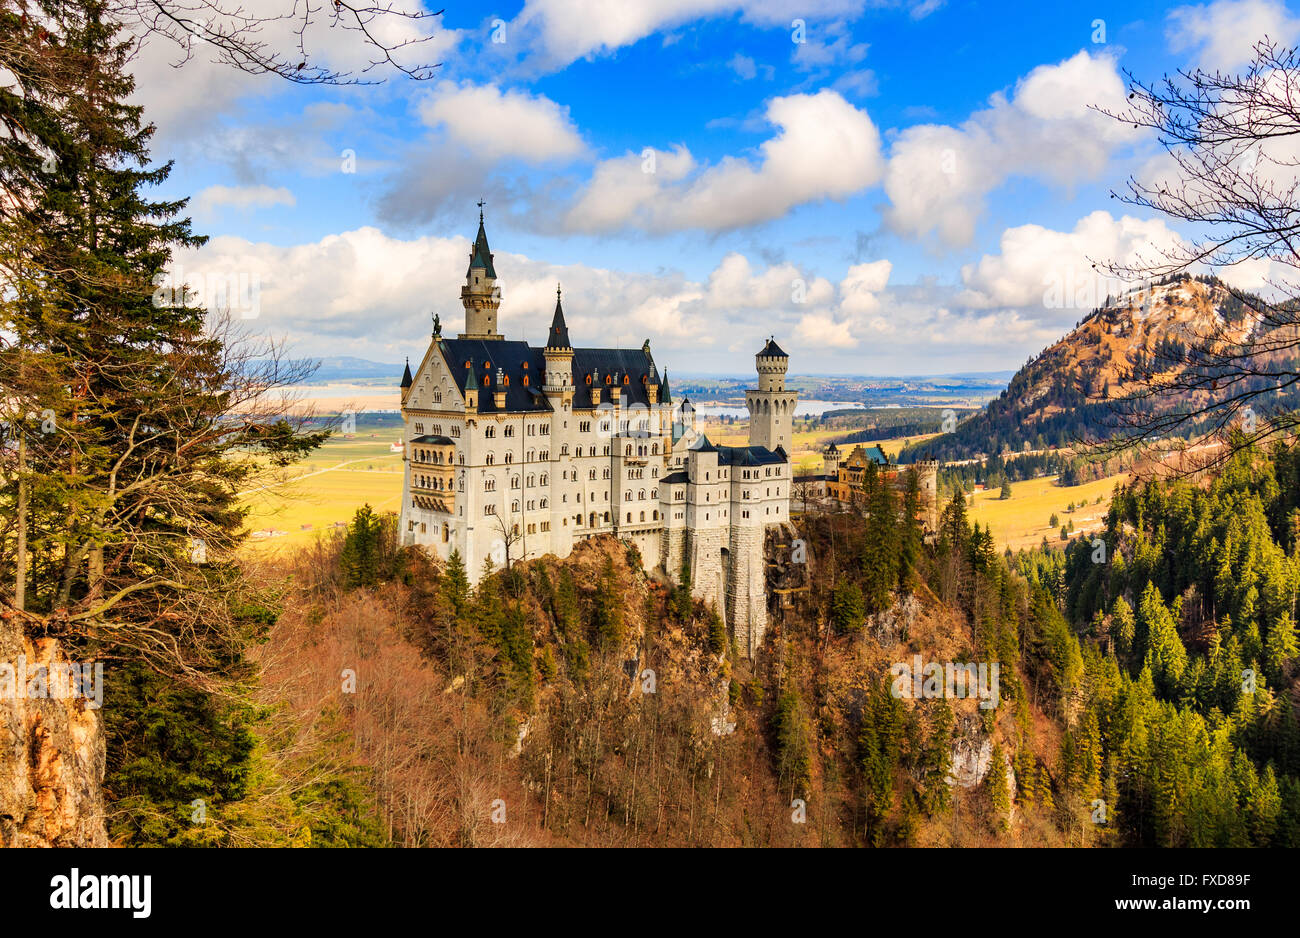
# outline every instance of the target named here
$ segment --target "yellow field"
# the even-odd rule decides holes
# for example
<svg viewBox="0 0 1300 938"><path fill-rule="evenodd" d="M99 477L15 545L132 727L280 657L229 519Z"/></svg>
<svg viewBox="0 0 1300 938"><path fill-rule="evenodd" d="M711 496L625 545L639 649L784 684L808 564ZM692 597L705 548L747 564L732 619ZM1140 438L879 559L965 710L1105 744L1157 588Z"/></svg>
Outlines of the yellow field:
<svg viewBox="0 0 1300 938"><path fill-rule="evenodd" d="M403 476L401 454L388 452L389 442L397 437L391 433L359 434L357 439L333 438L309 458L286 471L282 477L244 494L244 503L252 508L246 524L252 535L247 544L249 550L265 551L299 547L309 543L336 524L350 522L357 508L368 503L377 511L399 511Z"/></svg>
<svg viewBox="0 0 1300 938"><path fill-rule="evenodd" d="M1073 487L1059 487L1055 476L1012 483L1012 498L1001 501L999 487L979 492L968 498L969 520L990 528L999 549L1009 546L1014 550L1038 546L1045 535L1053 545L1060 544L1059 531L1061 526L1073 521L1075 528L1073 535L1099 530L1103 527L1114 487L1127 481L1127 473ZM1058 515L1058 525L1054 528L1048 524L1053 513ZM1066 507L1072 502L1077 506L1073 512L1067 514Z"/></svg>

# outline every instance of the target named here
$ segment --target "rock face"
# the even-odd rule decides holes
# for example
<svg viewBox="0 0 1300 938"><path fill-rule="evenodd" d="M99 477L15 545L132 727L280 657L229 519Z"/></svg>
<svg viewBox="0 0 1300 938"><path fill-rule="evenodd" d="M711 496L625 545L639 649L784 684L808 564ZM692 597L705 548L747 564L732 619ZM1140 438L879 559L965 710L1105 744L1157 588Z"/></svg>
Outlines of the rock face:
<svg viewBox="0 0 1300 938"><path fill-rule="evenodd" d="M993 746L991 738L984 733L978 719L971 717L959 718L957 730L952 743L951 762L948 779L949 784L971 789L982 780L991 766Z"/></svg>
<svg viewBox="0 0 1300 938"><path fill-rule="evenodd" d="M107 846L101 785L105 769L105 742L97 710L87 708L85 699L28 698L22 688L15 695L0 698L0 847ZM66 664L68 659L55 639L26 639L12 623L0 621L0 662L15 666L24 657L29 672L37 667Z"/></svg>

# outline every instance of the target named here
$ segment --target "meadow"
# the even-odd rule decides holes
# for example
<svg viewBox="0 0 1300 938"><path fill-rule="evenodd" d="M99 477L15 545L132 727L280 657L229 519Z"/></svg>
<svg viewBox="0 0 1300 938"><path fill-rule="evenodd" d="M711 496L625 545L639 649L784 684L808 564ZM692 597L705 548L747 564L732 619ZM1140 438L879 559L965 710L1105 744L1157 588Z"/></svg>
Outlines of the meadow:
<svg viewBox="0 0 1300 938"><path fill-rule="evenodd" d="M402 438L396 415L358 415L355 434L336 433L309 457L244 493L244 504L250 509L246 525L251 534L246 549L257 551L276 551L310 544L318 536L350 521L358 507L367 504L379 512L400 510L403 465L401 452L390 452L390 444Z"/></svg>
<svg viewBox="0 0 1300 938"><path fill-rule="evenodd" d="M1104 526L1113 489L1128 480L1126 473L1072 487L1060 486L1056 476L1039 478L1012 483L1012 498L1001 500L999 487L968 495L968 511L971 522L989 527L999 548L1010 547L1013 551L1040 545L1045 536L1051 545L1060 545L1060 526L1074 522L1073 536L1100 530ZM1054 528L1050 523L1052 514L1057 515L1058 523ZM1076 508L1066 511L1071 502Z"/></svg>

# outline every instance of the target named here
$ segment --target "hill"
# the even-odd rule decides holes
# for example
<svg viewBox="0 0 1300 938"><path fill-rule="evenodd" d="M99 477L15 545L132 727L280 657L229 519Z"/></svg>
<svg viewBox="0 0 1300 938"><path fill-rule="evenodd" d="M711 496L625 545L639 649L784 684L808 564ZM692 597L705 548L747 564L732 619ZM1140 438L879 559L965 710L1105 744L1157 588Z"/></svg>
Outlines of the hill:
<svg viewBox="0 0 1300 938"><path fill-rule="evenodd" d="M1075 329L1025 364L1012 378L1004 392L979 413L961 422L953 432L906 450L903 458L973 459L992 455L1067 447L1107 439L1116 431L1117 403L1141 388L1144 378L1186 366L1188 349L1198 347L1209 334L1221 335L1236 343L1249 338L1253 321L1251 298L1232 291L1216 279L1181 275L1108 300L1082 320ZM1163 403L1176 406L1197 402L1172 397Z"/></svg>

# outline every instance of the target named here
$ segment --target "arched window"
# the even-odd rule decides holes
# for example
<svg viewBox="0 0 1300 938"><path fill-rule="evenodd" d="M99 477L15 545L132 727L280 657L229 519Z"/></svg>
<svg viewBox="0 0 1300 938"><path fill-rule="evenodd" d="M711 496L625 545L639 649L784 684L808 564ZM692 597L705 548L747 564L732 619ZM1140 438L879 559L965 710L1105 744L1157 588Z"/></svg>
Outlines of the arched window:
<svg viewBox="0 0 1300 938"><path fill-rule="evenodd" d="M645 522L645 512L641 510L640 515L640 520L641 522Z"/></svg>
<svg viewBox="0 0 1300 938"><path fill-rule="evenodd" d="M513 452L507 451L504 458L505 463L509 464L513 462Z"/></svg>
<svg viewBox="0 0 1300 938"><path fill-rule="evenodd" d="M485 458L486 465L494 465L494 454L488 453Z"/></svg>

